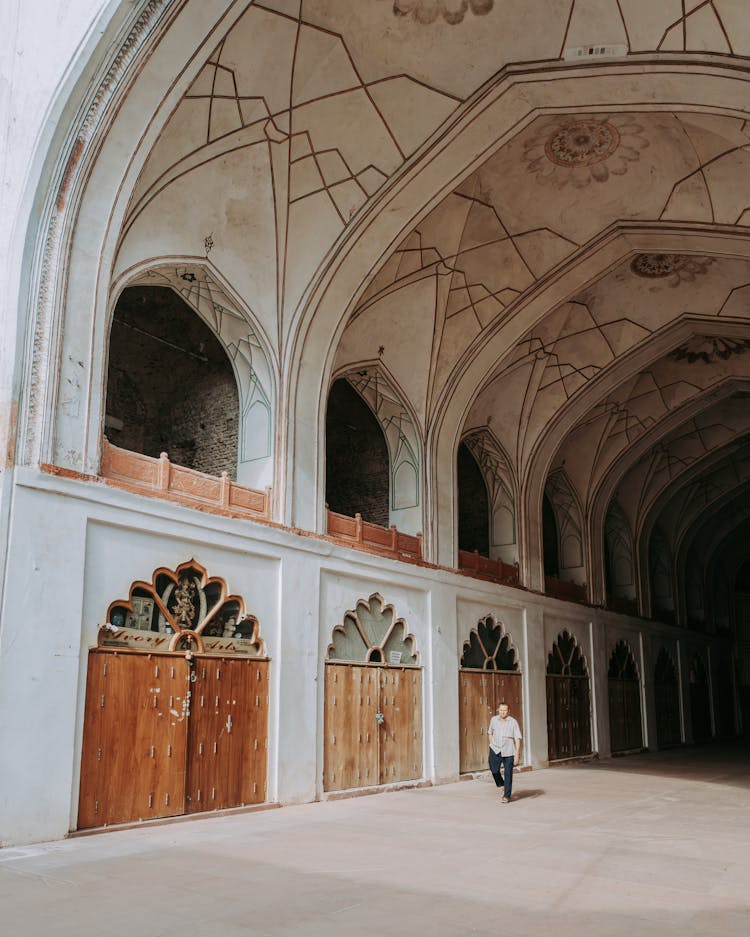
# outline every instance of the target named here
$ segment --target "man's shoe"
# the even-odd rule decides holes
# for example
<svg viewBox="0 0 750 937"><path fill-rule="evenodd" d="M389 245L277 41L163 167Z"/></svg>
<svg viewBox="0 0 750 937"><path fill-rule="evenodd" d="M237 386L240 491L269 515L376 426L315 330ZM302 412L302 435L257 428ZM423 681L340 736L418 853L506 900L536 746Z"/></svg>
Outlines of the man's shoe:
<svg viewBox="0 0 750 937"><path fill-rule="evenodd" d="M510 802L510 797L506 797L504 795L501 801L502 803L506 803Z"/></svg>

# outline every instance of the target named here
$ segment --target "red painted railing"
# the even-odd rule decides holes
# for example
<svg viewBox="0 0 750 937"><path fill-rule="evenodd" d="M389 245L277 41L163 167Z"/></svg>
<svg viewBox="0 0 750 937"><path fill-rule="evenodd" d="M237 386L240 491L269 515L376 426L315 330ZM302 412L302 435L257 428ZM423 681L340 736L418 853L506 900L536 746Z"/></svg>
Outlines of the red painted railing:
<svg viewBox="0 0 750 937"><path fill-rule="evenodd" d="M394 524L388 528L363 520L359 513L353 517L336 513L327 508L327 535L333 539L340 541L356 548L403 560L418 562L422 561L422 541L421 534L409 535L398 531Z"/></svg>
<svg viewBox="0 0 750 937"><path fill-rule="evenodd" d="M501 559L490 559L481 555L476 551L471 552L463 550L458 550L459 568L464 571L476 574L481 577L490 579L496 582L514 586L519 586L519 573L518 566L504 563Z"/></svg>
<svg viewBox="0 0 750 937"><path fill-rule="evenodd" d="M587 593L586 586L549 576L545 576L545 590L546 594L561 599L585 604L587 601Z"/></svg>
<svg viewBox="0 0 750 937"><path fill-rule="evenodd" d="M209 475L171 463L165 452L158 459L116 447L104 438L102 451L101 474L109 484L136 492L170 500L187 506L201 508L232 516L270 520L270 488L261 491L236 484L229 479L226 471L219 476Z"/></svg>

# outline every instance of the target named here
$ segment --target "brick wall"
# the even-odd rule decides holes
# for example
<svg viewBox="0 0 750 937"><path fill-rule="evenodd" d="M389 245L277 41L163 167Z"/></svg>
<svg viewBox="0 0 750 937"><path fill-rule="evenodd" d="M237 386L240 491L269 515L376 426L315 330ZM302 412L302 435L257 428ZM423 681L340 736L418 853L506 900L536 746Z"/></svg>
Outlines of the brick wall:
<svg viewBox="0 0 750 937"><path fill-rule="evenodd" d="M175 463L211 474L226 470L232 478L236 478L239 414L238 392L234 372L223 347L193 310L172 289L159 287L132 287L124 291L117 303L110 338L106 414L120 423L107 422L105 433L113 444L154 457L164 450Z"/></svg>
<svg viewBox="0 0 750 937"><path fill-rule="evenodd" d="M468 448L462 443L459 447L457 458L459 549L470 551L476 550L483 556L489 556L489 502L487 490L482 474L474 458Z"/></svg>
<svg viewBox="0 0 750 937"><path fill-rule="evenodd" d="M388 527L389 521L389 463L387 445L379 424L369 408L346 380L338 380L333 384L329 396L326 421L326 500L331 510L351 516L359 512L365 520Z"/></svg>

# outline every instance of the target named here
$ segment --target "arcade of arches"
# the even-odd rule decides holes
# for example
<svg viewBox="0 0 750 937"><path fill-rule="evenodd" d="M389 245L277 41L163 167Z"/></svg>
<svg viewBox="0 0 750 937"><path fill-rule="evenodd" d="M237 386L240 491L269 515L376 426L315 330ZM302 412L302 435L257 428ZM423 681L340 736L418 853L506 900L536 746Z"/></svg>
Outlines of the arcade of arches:
<svg viewBox="0 0 750 937"><path fill-rule="evenodd" d="M450 779L484 768L486 721L503 699L523 725L525 765L731 738L750 725L750 130L746 115L750 19L722 0L706 4L529 0L521 4L361 0L140 0L136 3L75 0L62 33L49 40L46 80L12 89L18 120L8 171L18 201L4 224L6 278L17 301L4 309L0 389L2 616L0 635L0 705L17 716L0 727L0 751L20 753L3 772L2 828L9 843L56 837L80 826L259 801L302 802L356 787ZM114 732L143 746L143 785L119 787L97 740ZM156 681L186 708L166 735L146 713ZM158 746L180 752L187 786L175 795ZM254 752L210 743L227 717ZM240 619L249 615L262 631L262 651L249 652ZM226 781L245 762L254 780L247 790ZM209 715L197 703L204 682L218 703ZM19 11L18 35L33 30L30 12ZM111 692L118 717L95 706Z"/></svg>

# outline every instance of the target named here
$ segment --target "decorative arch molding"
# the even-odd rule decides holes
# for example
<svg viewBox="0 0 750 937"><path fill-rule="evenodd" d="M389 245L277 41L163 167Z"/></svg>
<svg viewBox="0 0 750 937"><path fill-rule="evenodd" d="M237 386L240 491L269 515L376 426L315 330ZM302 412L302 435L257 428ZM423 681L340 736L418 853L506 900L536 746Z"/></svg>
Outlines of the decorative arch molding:
<svg viewBox="0 0 750 937"><path fill-rule="evenodd" d="M613 595L620 597L634 598L636 576L634 551L632 534L626 517L617 500L613 499L610 503L604 522L605 559L609 565L609 581Z"/></svg>
<svg viewBox="0 0 750 937"><path fill-rule="evenodd" d="M464 642L460 665L462 669L472 669L488 671L509 671L516 672L520 670L518 653L510 635L505 629L504 623L496 619L494 615L489 614L478 621L476 628L471 629L468 639Z"/></svg>
<svg viewBox="0 0 750 937"><path fill-rule="evenodd" d="M171 288L198 315L222 344L232 365L237 382L240 400L240 420L238 446L238 483L260 488L273 485L275 421L278 374L272 347L254 315L232 293L207 260L173 259L168 262L146 263L119 279L113 287L111 309L124 289L133 286L157 286Z"/></svg>
<svg viewBox="0 0 750 937"><path fill-rule="evenodd" d="M338 372L334 379L345 378L368 406L380 425L388 447L390 467L390 510L391 522L401 529L411 533L421 530L422 522L422 509L423 439L419 424L408 403L406 396L382 363L367 362Z"/></svg>
<svg viewBox="0 0 750 937"><path fill-rule="evenodd" d="M516 485L514 474L509 460L504 450L489 427L482 427L468 431L461 440L468 448L475 460L484 478L489 495L491 520L490 525L490 550L492 559L499 557L505 562L517 562Z"/></svg>
<svg viewBox="0 0 750 937"><path fill-rule="evenodd" d="M663 487L648 494L644 491L634 516L632 509L627 515L633 534L634 544L638 541L643 523L653 506L667 488L683 474L693 472L707 460L715 458L715 450L707 446L702 458L687 462L683 456L679 459L670 459L669 448L674 441L673 437L721 401L739 392L750 390L750 382L729 379L713 386L702 393L690 398L685 404L677 407L652 426L627 448L599 481L589 498L588 519L589 538L593 539L603 524L607 509L616 491L627 477L629 472L648 456L651 460L650 477L661 462L667 462L674 468ZM725 444L731 447L744 431L738 431L737 435ZM696 425L696 437L701 441L701 436Z"/></svg>
<svg viewBox="0 0 750 937"><path fill-rule="evenodd" d="M688 602L687 587L691 572L691 567L697 559L701 572L702 598L705 598L706 573L714 556L731 533L750 518L750 498L745 489L745 483L740 483L735 490L726 493L704 506L689 531L689 535L680 540L676 553L676 573L678 580L685 583L685 593L679 596L684 619L688 614Z"/></svg>
<svg viewBox="0 0 750 937"><path fill-rule="evenodd" d="M134 648L145 651L191 651L195 649L198 653L233 654L256 657L265 655L258 618L246 613L244 598L235 594L230 594L225 580L216 576L209 576L205 567L192 558L173 569L160 567L153 571L150 581L136 580L130 586L128 598L112 601L107 610L106 623L98 632L98 646Z"/></svg>
<svg viewBox="0 0 750 937"><path fill-rule="evenodd" d="M521 515L525 522L522 533L532 552L540 553L537 543L540 529L541 507L538 492L554 463L554 459L567 435L592 408L626 380L635 376L651 364L691 338L695 334L709 334L718 328L716 316L709 317L684 314L656 332L621 356L618 362L587 382L571 399L535 442L526 462L525 482L522 491ZM725 321L721 319L721 331L725 334L747 335L748 323ZM539 573L532 568L529 572L532 578ZM588 531L594 532L589 523Z"/></svg>
<svg viewBox="0 0 750 937"><path fill-rule="evenodd" d="M589 677L589 671L585 655L583 654L575 636L571 634L565 628L557 637L548 656L546 674L551 675L578 677Z"/></svg>
<svg viewBox="0 0 750 937"><path fill-rule="evenodd" d="M405 619L395 617L394 605L386 604L380 593L374 593L367 599L358 600L355 609L345 612L342 624L337 624L333 629L331 642L328 646L326 657L327 661L362 663L380 663L411 667L419 667L419 655L416 650L414 636L408 632Z"/></svg>
<svg viewBox="0 0 750 937"><path fill-rule="evenodd" d="M629 644L626 640L622 639L617 641L610 655L608 667L608 676L613 679L640 681L640 673L636 658Z"/></svg>
<svg viewBox="0 0 750 937"><path fill-rule="evenodd" d="M745 462L746 454L750 455L750 444L743 444L738 447L736 442L726 445L716 452L710 453L673 478L654 499L641 519L637 535L637 559L639 575L640 592L643 597L650 589L649 563L650 549L649 544L654 529L663 513L673 498L679 495L680 491L688 489L704 476L719 467L729 459L735 458ZM647 611L649 607L644 598L643 607ZM690 509L690 498L686 506ZM662 530L662 536L666 536Z"/></svg>
<svg viewBox="0 0 750 937"><path fill-rule="evenodd" d="M584 529L582 511L576 495L564 471L560 469L550 474L544 487L544 491L554 511L557 524L558 542L558 554L561 578L574 581L581 584L585 581L586 575L584 558L585 554L583 534Z"/></svg>

